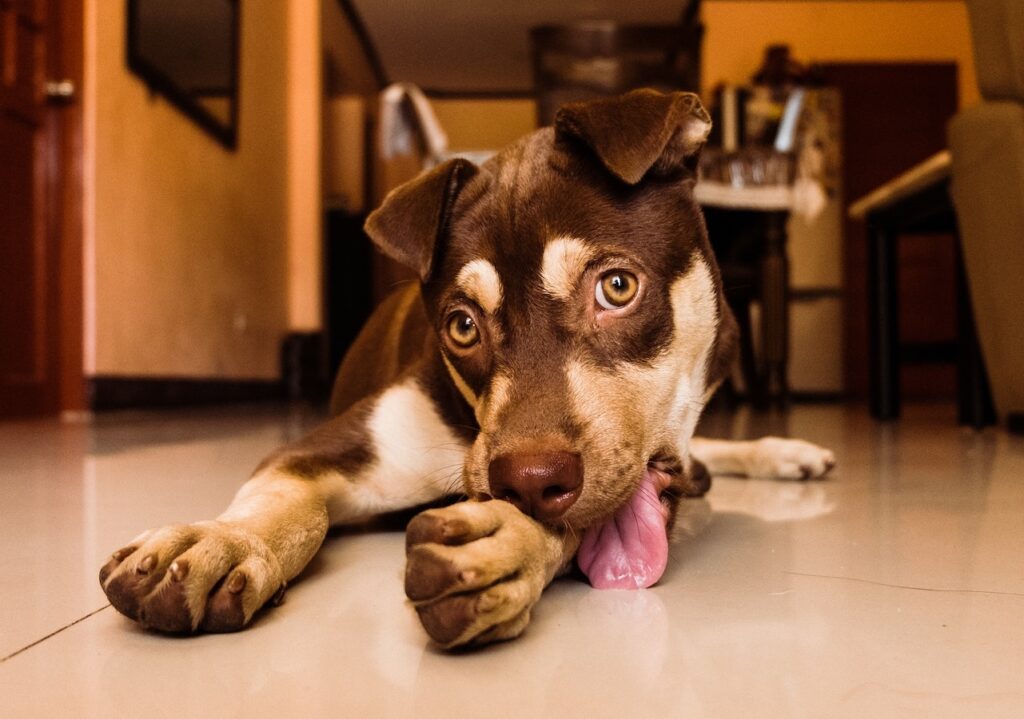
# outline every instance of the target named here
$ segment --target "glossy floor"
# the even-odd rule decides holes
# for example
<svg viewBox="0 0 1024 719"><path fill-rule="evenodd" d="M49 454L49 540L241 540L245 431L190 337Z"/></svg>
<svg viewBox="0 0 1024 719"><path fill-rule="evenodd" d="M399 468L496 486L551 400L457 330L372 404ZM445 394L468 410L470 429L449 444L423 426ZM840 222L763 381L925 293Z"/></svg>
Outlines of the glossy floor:
<svg viewBox="0 0 1024 719"><path fill-rule="evenodd" d="M526 634L516 641L474 653L447 655L430 647L402 597L403 536L397 532L332 537L283 605L263 614L250 629L238 634L176 639L144 633L107 606L95 576L109 552L149 526L212 516L223 508L248 470L273 446L302 432L315 419L308 414L272 409L104 416L91 425L0 424L0 717L233 717L489 717L589 716L741 717L1024 717L1024 441L995 431L978 434L958 429L945 408L912 408L901 423L876 425L858 407L799 407L779 417L713 415L708 433L739 437L774 432L810 439L834 449L841 463L827 481L795 483L717 479L707 500L688 504L664 581L647 592L596 591L574 580L558 580L545 595Z"/></svg>

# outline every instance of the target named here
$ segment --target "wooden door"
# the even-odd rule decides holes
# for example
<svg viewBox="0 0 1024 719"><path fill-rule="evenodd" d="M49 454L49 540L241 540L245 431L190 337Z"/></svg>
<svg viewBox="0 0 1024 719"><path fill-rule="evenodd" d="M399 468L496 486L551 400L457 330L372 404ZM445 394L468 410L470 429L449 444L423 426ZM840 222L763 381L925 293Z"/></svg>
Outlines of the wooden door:
<svg viewBox="0 0 1024 719"><path fill-rule="evenodd" d="M72 219L61 212L61 203L69 197L57 179L61 172L65 135L61 115L47 104L47 72L61 54L81 47L55 48L48 24L57 8L65 4L49 0L0 0L0 417L56 412L61 400L61 358L59 348L63 318L60 312L62 299L57 291L63 266L58 252L62 226ZM77 12L58 22L62 28L81 16ZM64 300L80 314L79 297ZM68 364L81 372L81 354ZM80 322L64 325L69 332L80 331ZM80 254L72 264L80 268Z"/></svg>
<svg viewBox="0 0 1024 719"><path fill-rule="evenodd" d="M844 372L847 395L856 398L866 398L868 385L867 249L865 224L845 217L851 203L946 147L946 125L957 109L957 80L955 63L834 63L820 66L826 83L839 89L842 98L843 212L845 218L843 244L844 302ZM899 248L901 340L936 349L926 360L942 354L956 339L956 250L953 236L908 236L901 239ZM917 362L907 356L900 372L905 398L952 399L955 395L955 368L952 363Z"/></svg>

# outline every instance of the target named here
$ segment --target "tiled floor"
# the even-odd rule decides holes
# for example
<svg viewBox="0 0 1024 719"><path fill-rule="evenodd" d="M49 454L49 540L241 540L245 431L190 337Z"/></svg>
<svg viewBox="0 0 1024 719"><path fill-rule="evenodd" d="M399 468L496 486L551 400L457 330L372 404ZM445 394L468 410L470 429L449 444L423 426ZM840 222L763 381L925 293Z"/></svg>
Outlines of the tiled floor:
<svg viewBox="0 0 1024 719"><path fill-rule="evenodd" d="M468 655L447 655L430 648L402 594L403 538L400 533L332 537L303 579L292 584L287 601L240 634L175 639L145 633L107 607L95 575L109 552L149 526L214 516L262 454L310 424L306 414L270 409L109 416L88 427L29 422L0 426L0 717L153 717L538 717L1024 717L1024 442L993 431L977 434L957 429L946 409L912 408L901 423L882 427L868 420L862 408L800 407L779 418L718 417L709 423L713 434L741 436L771 431L807 438L835 449L841 464L825 482L792 483L717 479L707 501L689 505L663 582L651 591L599 592L573 580L559 580L548 592L524 638Z"/></svg>

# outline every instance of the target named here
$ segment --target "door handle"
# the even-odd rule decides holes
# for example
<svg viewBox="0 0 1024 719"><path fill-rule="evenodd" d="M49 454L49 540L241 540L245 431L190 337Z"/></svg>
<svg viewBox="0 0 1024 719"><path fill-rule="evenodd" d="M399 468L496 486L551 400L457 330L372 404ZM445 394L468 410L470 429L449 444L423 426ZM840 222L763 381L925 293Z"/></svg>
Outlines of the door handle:
<svg viewBox="0 0 1024 719"><path fill-rule="evenodd" d="M73 99L76 93L76 87L74 81L67 79L52 81L46 82L45 89L45 94L48 99L59 101L65 101Z"/></svg>

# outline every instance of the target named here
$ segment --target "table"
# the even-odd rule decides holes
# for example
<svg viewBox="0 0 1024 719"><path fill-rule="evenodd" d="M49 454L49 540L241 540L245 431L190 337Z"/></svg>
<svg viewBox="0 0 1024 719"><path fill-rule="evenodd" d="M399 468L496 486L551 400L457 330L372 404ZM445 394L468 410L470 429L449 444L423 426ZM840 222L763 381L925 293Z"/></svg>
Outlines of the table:
<svg viewBox="0 0 1024 719"><path fill-rule="evenodd" d="M947 233L955 236L958 250L961 246L955 214L948 192L951 158L948 150L944 150L898 176L852 204L848 212L852 218L866 221L868 227L869 273L869 325L870 413L879 420L897 419L900 414L900 355L908 347L900 342L899 322L898 239L903 233ZM966 276L961 259L957 269L958 338L956 352L958 388L958 422L980 428L995 423L995 414L974 322Z"/></svg>
<svg viewBox="0 0 1024 719"><path fill-rule="evenodd" d="M713 229L715 212L727 212L736 223L756 228L763 241L758 264L759 301L761 305L761 360L755 364L752 386L748 388L755 405L784 404L789 398L787 371L789 340L788 302L789 298L789 265L786 250L788 217L793 206L793 195L790 186L734 187L725 183L701 179L694 188L695 198L705 211L709 226Z"/></svg>

